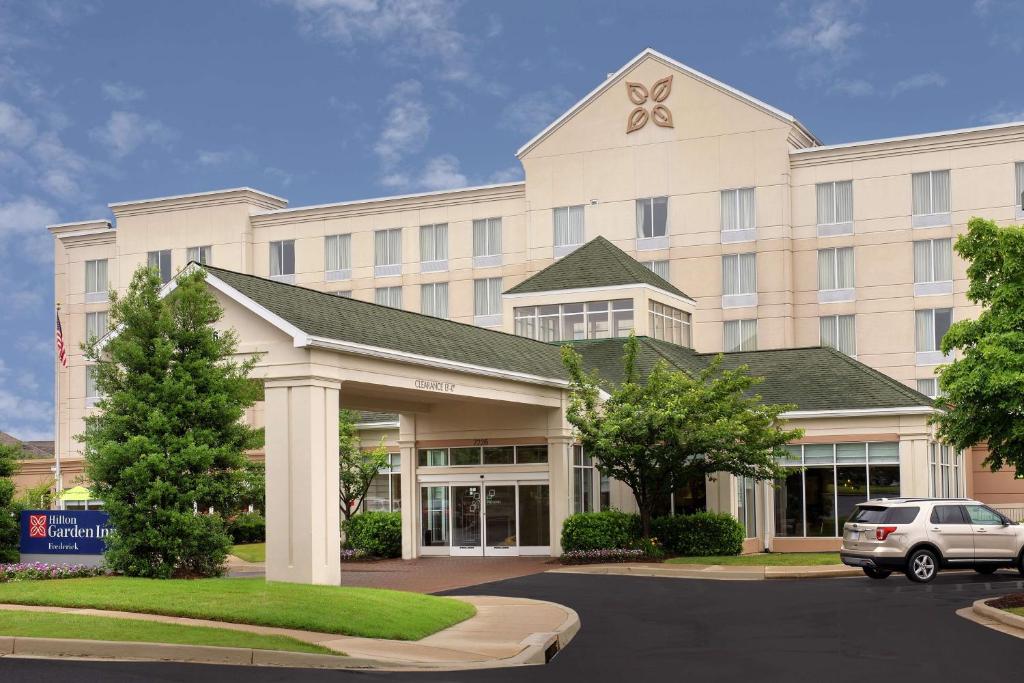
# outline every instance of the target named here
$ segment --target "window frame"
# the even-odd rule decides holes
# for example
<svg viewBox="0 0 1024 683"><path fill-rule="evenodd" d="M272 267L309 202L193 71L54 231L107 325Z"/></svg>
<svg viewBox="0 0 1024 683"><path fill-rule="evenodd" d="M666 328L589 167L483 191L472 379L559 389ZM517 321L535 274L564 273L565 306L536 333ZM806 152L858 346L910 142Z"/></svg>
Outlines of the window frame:
<svg viewBox="0 0 1024 683"><path fill-rule="evenodd" d="M665 195L640 198L635 200L635 216L637 224L635 233L635 246L638 251L645 251L669 248L669 214L668 209L669 197ZM656 223L657 214L655 208L659 201L664 207L660 235ZM649 213L651 220L651 235L644 234L644 226L642 222Z"/></svg>
<svg viewBox="0 0 1024 683"><path fill-rule="evenodd" d="M474 304L474 321L477 326L491 327L501 324L503 303L502 299L503 285L503 277L477 278L473 280ZM483 300L487 305L487 310L481 311L477 305L481 303L480 290L481 286L485 289Z"/></svg>
<svg viewBox="0 0 1024 683"><path fill-rule="evenodd" d="M87 342L91 339L98 339L103 337L109 330L109 311L104 310L102 311L88 311L85 315L85 331L84 338ZM90 320L96 320L99 316L103 317L104 323L100 332L89 329L99 327L94 324L90 324Z"/></svg>
<svg viewBox="0 0 1024 683"><path fill-rule="evenodd" d="M853 207L854 209L853 183L852 179L827 181L815 184L816 214L815 219L817 236L822 237L850 234L854 233ZM850 189L850 205L849 209L850 220L838 221L840 204L837 189L837 185L849 183ZM832 221L823 223L819 221L820 207L820 188L827 186L831 188L831 215Z"/></svg>
<svg viewBox="0 0 1024 683"><path fill-rule="evenodd" d="M553 251L556 258L566 255L581 246L586 242L586 212L584 204L575 204L556 207L552 207L552 221ZM559 243L557 225L558 221L557 217L560 212L564 211L566 216L566 237L571 237L571 212L578 209L580 216L580 234L578 242L574 242Z"/></svg>
<svg viewBox="0 0 1024 683"><path fill-rule="evenodd" d="M722 254L721 258L722 276L722 308L731 308L753 306L757 306L757 251L752 252L743 252L728 254ZM750 291L745 291L743 273L744 273L743 262L747 258L753 260L753 284L748 283ZM735 270L735 279L739 291L731 293L727 291L727 270ZM732 260L735 264L734 268L728 265Z"/></svg>
<svg viewBox="0 0 1024 683"><path fill-rule="evenodd" d="M384 228L374 230L374 277L380 277L399 276L402 272L402 228ZM384 248L384 254L378 249L382 244ZM384 240L378 240L378 235L384 235Z"/></svg>
<svg viewBox="0 0 1024 683"><path fill-rule="evenodd" d="M420 311L422 314L443 319L449 319L449 289L447 280L441 282L423 283L420 285L421 303L421 307ZM438 294L439 288L443 293L443 307L436 306L439 299ZM428 310L426 303L429 300L432 304L432 311ZM444 315L438 315L438 308L443 308ZM429 287L430 295L428 298L427 291Z"/></svg>
<svg viewBox="0 0 1024 683"><path fill-rule="evenodd" d="M447 271L449 254L448 223L435 223L420 226L419 231L420 261L420 272L440 272ZM440 233L443 237L439 242L438 237ZM426 249L429 243L430 249ZM425 254L425 250L431 252ZM426 258L430 255L434 258Z"/></svg>
<svg viewBox="0 0 1024 683"><path fill-rule="evenodd" d="M831 303L853 301L855 297L856 285L856 249L852 246L836 246L832 247L824 247L817 250L818 259L817 263L818 271L818 303ZM851 262L850 272L853 280L845 286L840 287L840 252L848 254ZM832 287L822 288L822 256L824 252L831 252Z"/></svg>
<svg viewBox="0 0 1024 683"><path fill-rule="evenodd" d="M84 285L85 303L96 303L108 301L110 288L109 279L109 259L104 258L102 259L91 259L85 261L85 281ZM101 275L105 282L100 286ZM90 286L100 287L99 289L90 289ZM95 281L90 285L90 280Z"/></svg>
<svg viewBox="0 0 1024 683"><path fill-rule="evenodd" d="M475 219L472 222L473 242L473 267L478 268L501 266L503 261L502 245L503 239L503 222L501 217L491 217L487 218ZM492 229L495 225L496 245L492 244ZM478 253L479 249L481 235L483 243L483 253Z"/></svg>
<svg viewBox="0 0 1024 683"><path fill-rule="evenodd" d="M147 252L147 267L151 268L155 267L160 277L162 283L166 284L173 279L172 249L161 249ZM154 267L152 261L157 261Z"/></svg>
<svg viewBox="0 0 1024 683"><path fill-rule="evenodd" d="M951 221L951 209L952 181L950 169L937 169L927 171L915 172L911 174L912 188L912 227L916 228L949 225ZM920 213L916 212L913 206L913 194L914 178L928 175L928 207L929 211ZM947 210L935 212L935 186L934 182L935 174L945 173L947 178L946 186L948 194L946 198Z"/></svg>
<svg viewBox="0 0 1024 683"><path fill-rule="evenodd" d="M829 315L819 316L819 346L827 346L856 359L857 344L856 323L856 314L831 314ZM853 349L853 353L848 353L837 345L833 346L825 343L821 331L821 327L822 321L827 319L834 320L835 324L835 337L838 343L840 341L839 326L839 318L849 318L853 320L853 340L852 345Z"/></svg>
<svg viewBox="0 0 1024 683"><path fill-rule="evenodd" d="M269 278L275 280L290 283L295 283L296 260L295 255L295 239L287 239L285 240L274 240L269 242ZM288 272L288 254L290 248L291 255L290 272ZM279 272L274 275L274 267L276 259ZM277 252L275 256L275 249Z"/></svg>
<svg viewBox="0 0 1024 683"><path fill-rule="evenodd" d="M739 319L723 321L723 352L727 353L734 352L757 351L757 318L751 318L749 319ZM726 341L728 337L728 327L732 324L736 324L740 344L739 348L727 348ZM747 337L744 333L745 324L752 324L754 331L752 337ZM752 338L752 345L748 349L745 341Z"/></svg>
<svg viewBox="0 0 1024 683"><path fill-rule="evenodd" d="M212 265L212 245L199 245L186 247L186 262L195 262L201 265Z"/></svg>
<svg viewBox="0 0 1024 683"><path fill-rule="evenodd" d="M953 285L953 258L952 239L947 237L913 240L912 247L912 256L914 264L914 296L926 296L952 293ZM936 256L937 252L936 243L944 242L948 244L950 278L941 280L936 279L937 261ZM918 279L922 275L918 271L917 254L918 244L924 244L928 244L928 270L927 279Z"/></svg>
<svg viewBox="0 0 1024 683"><path fill-rule="evenodd" d="M916 365L921 366L934 365L952 360L952 355L943 355L941 348L941 337L937 336L937 312L941 311L949 313L949 325L953 326L954 307L940 307L936 308L915 309L914 314ZM928 314L930 321L930 348L921 348L920 330L918 322L922 314ZM948 326L943 335L949 331Z"/></svg>
<svg viewBox="0 0 1024 683"><path fill-rule="evenodd" d="M649 298L648 303L648 336L655 339L664 341L688 348L692 346L692 315L688 312ZM677 329L679 333L679 341L676 341L676 333ZM609 332L611 332L611 318L609 318ZM660 329L665 333L659 333Z"/></svg>
<svg viewBox="0 0 1024 683"><path fill-rule="evenodd" d="M383 306L400 310L404 310L403 305L403 287L400 285L393 285L391 286L387 286L375 287L374 292L374 303ZM379 296L385 292L392 293L396 290L398 291L398 305L396 306L390 303L381 302L381 296Z"/></svg>
<svg viewBox="0 0 1024 683"><path fill-rule="evenodd" d="M581 313L573 311L565 313L565 307L581 307L584 335L581 339L587 339L591 326L588 319L592 304L607 303L609 338L622 338L612 333L617 332L617 320L626 312L630 312L631 329L636 330L637 314L634 298L629 297L615 299L603 299L591 301L522 306L513 308L513 334L544 342L570 341L563 337L566 317L581 315ZM557 337L553 339L541 339L542 322L555 320ZM533 334L525 334L521 332L520 321L532 329ZM541 309L556 308L556 313L541 313ZM628 309L621 304L626 301L630 302ZM616 307L617 302L621 307ZM593 313L599 314L598 310Z"/></svg>
<svg viewBox="0 0 1024 683"><path fill-rule="evenodd" d="M324 236L324 262L325 280L330 281L346 280L351 279L352 271L351 246L351 233L341 233ZM330 268L332 246L338 257L339 268Z"/></svg>

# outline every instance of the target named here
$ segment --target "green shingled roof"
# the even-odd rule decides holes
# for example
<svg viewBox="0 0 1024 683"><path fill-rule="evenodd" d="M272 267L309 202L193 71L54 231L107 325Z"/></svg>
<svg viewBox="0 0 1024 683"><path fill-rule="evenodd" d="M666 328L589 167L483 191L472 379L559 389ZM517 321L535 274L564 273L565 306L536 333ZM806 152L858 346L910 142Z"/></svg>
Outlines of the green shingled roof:
<svg viewBox="0 0 1024 683"><path fill-rule="evenodd" d="M561 380L567 379L559 348L527 338L331 294L210 266L202 266L211 274L310 336L315 336L461 363Z"/></svg>
<svg viewBox="0 0 1024 683"><path fill-rule="evenodd" d="M599 236L508 290L509 294L529 293L597 287L647 284L675 295L689 299L687 295L603 237Z"/></svg>

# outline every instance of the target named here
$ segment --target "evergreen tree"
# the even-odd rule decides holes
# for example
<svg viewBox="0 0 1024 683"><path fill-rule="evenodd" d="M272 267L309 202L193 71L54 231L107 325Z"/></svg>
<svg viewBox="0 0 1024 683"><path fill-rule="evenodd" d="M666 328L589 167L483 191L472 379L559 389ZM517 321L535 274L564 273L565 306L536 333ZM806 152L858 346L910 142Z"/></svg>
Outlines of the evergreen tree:
<svg viewBox="0 0 1024 683"><path fill-rule="evenodd" d="M205 514L208 508L228 512L237 498L238 480L245 464L243 452L257 443L257 433L241 421L245 410L258 398L259 386L247 378L257 359L233 360L238 341L233 331L219 332L212 326L222 317L222 309L206 287L201 269L178 278L176 288L161 300L161 280L154 269L139 268L122 298L111 292L111 333L101 347L94 340L86 350L94 362L96 384L101 397L96 414L86 418L85 443L86 473L98 498L102 499L115 531L107 538L106 562L111 568L133 576L159 577L219 575L231 542L219 513Z"/></svg>
<svg viewBox="0 0 1024 683"><path fill-rule="evenodd" d="M13 503L15 487L12 478L15 471L21 450L18 446L0 444L0 562L17 562L19 557L19 520L17 515L18 509Z"/></svg>

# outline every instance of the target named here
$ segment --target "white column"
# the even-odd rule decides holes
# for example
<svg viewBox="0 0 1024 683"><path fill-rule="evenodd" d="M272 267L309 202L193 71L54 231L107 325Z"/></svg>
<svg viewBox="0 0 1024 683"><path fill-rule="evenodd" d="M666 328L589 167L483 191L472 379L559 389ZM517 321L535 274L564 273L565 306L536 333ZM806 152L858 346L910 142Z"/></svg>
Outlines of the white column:
<svg viewBox="0 0 1024 683"><path fill-rule="evenodd" d="M561 435L548 436L549 486L550 543L552 556L562 555L560 540L563 521L572 513L573 494L571 473L572 461L571 450L573 441L571 436Z"/></svg>
<svg viewBox="0 0 1024 683"><path fill-rule="evenodd" d="M265 383L267 544L266 579L270 581L334 585L340 584L339 474L338 422L340 381L311 377L294 378L269 380Z"/></svg>

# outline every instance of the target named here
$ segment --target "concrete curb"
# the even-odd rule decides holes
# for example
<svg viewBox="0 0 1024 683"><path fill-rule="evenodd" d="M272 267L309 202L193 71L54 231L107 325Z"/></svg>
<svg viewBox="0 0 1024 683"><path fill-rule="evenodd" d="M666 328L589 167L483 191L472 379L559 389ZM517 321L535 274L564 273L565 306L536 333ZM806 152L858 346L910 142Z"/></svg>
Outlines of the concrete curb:
<svg viewBox="0 0 1024 683"><path fill-rule="evenodd" d="M618 564L584 565L568 566L557 569L549 570L549 573L616 575L687 579L759 581L764 580L850 577L863 575L860 569L836 565L779 567L768 566L762 567L746 566L692 565L642 565L624 563Z"/></svg>
<svg viewBox="0 0 1024 683"><path fill-rule="evenodd" d="M987 601L995 598L984 598L974 602L971 609L973 613L979 617L994 621L1013 628L1019 630L1020 634L1018 637L1024 637L1024 617L1016 615L1001 609L993 607L987 604Z"/></svg>

